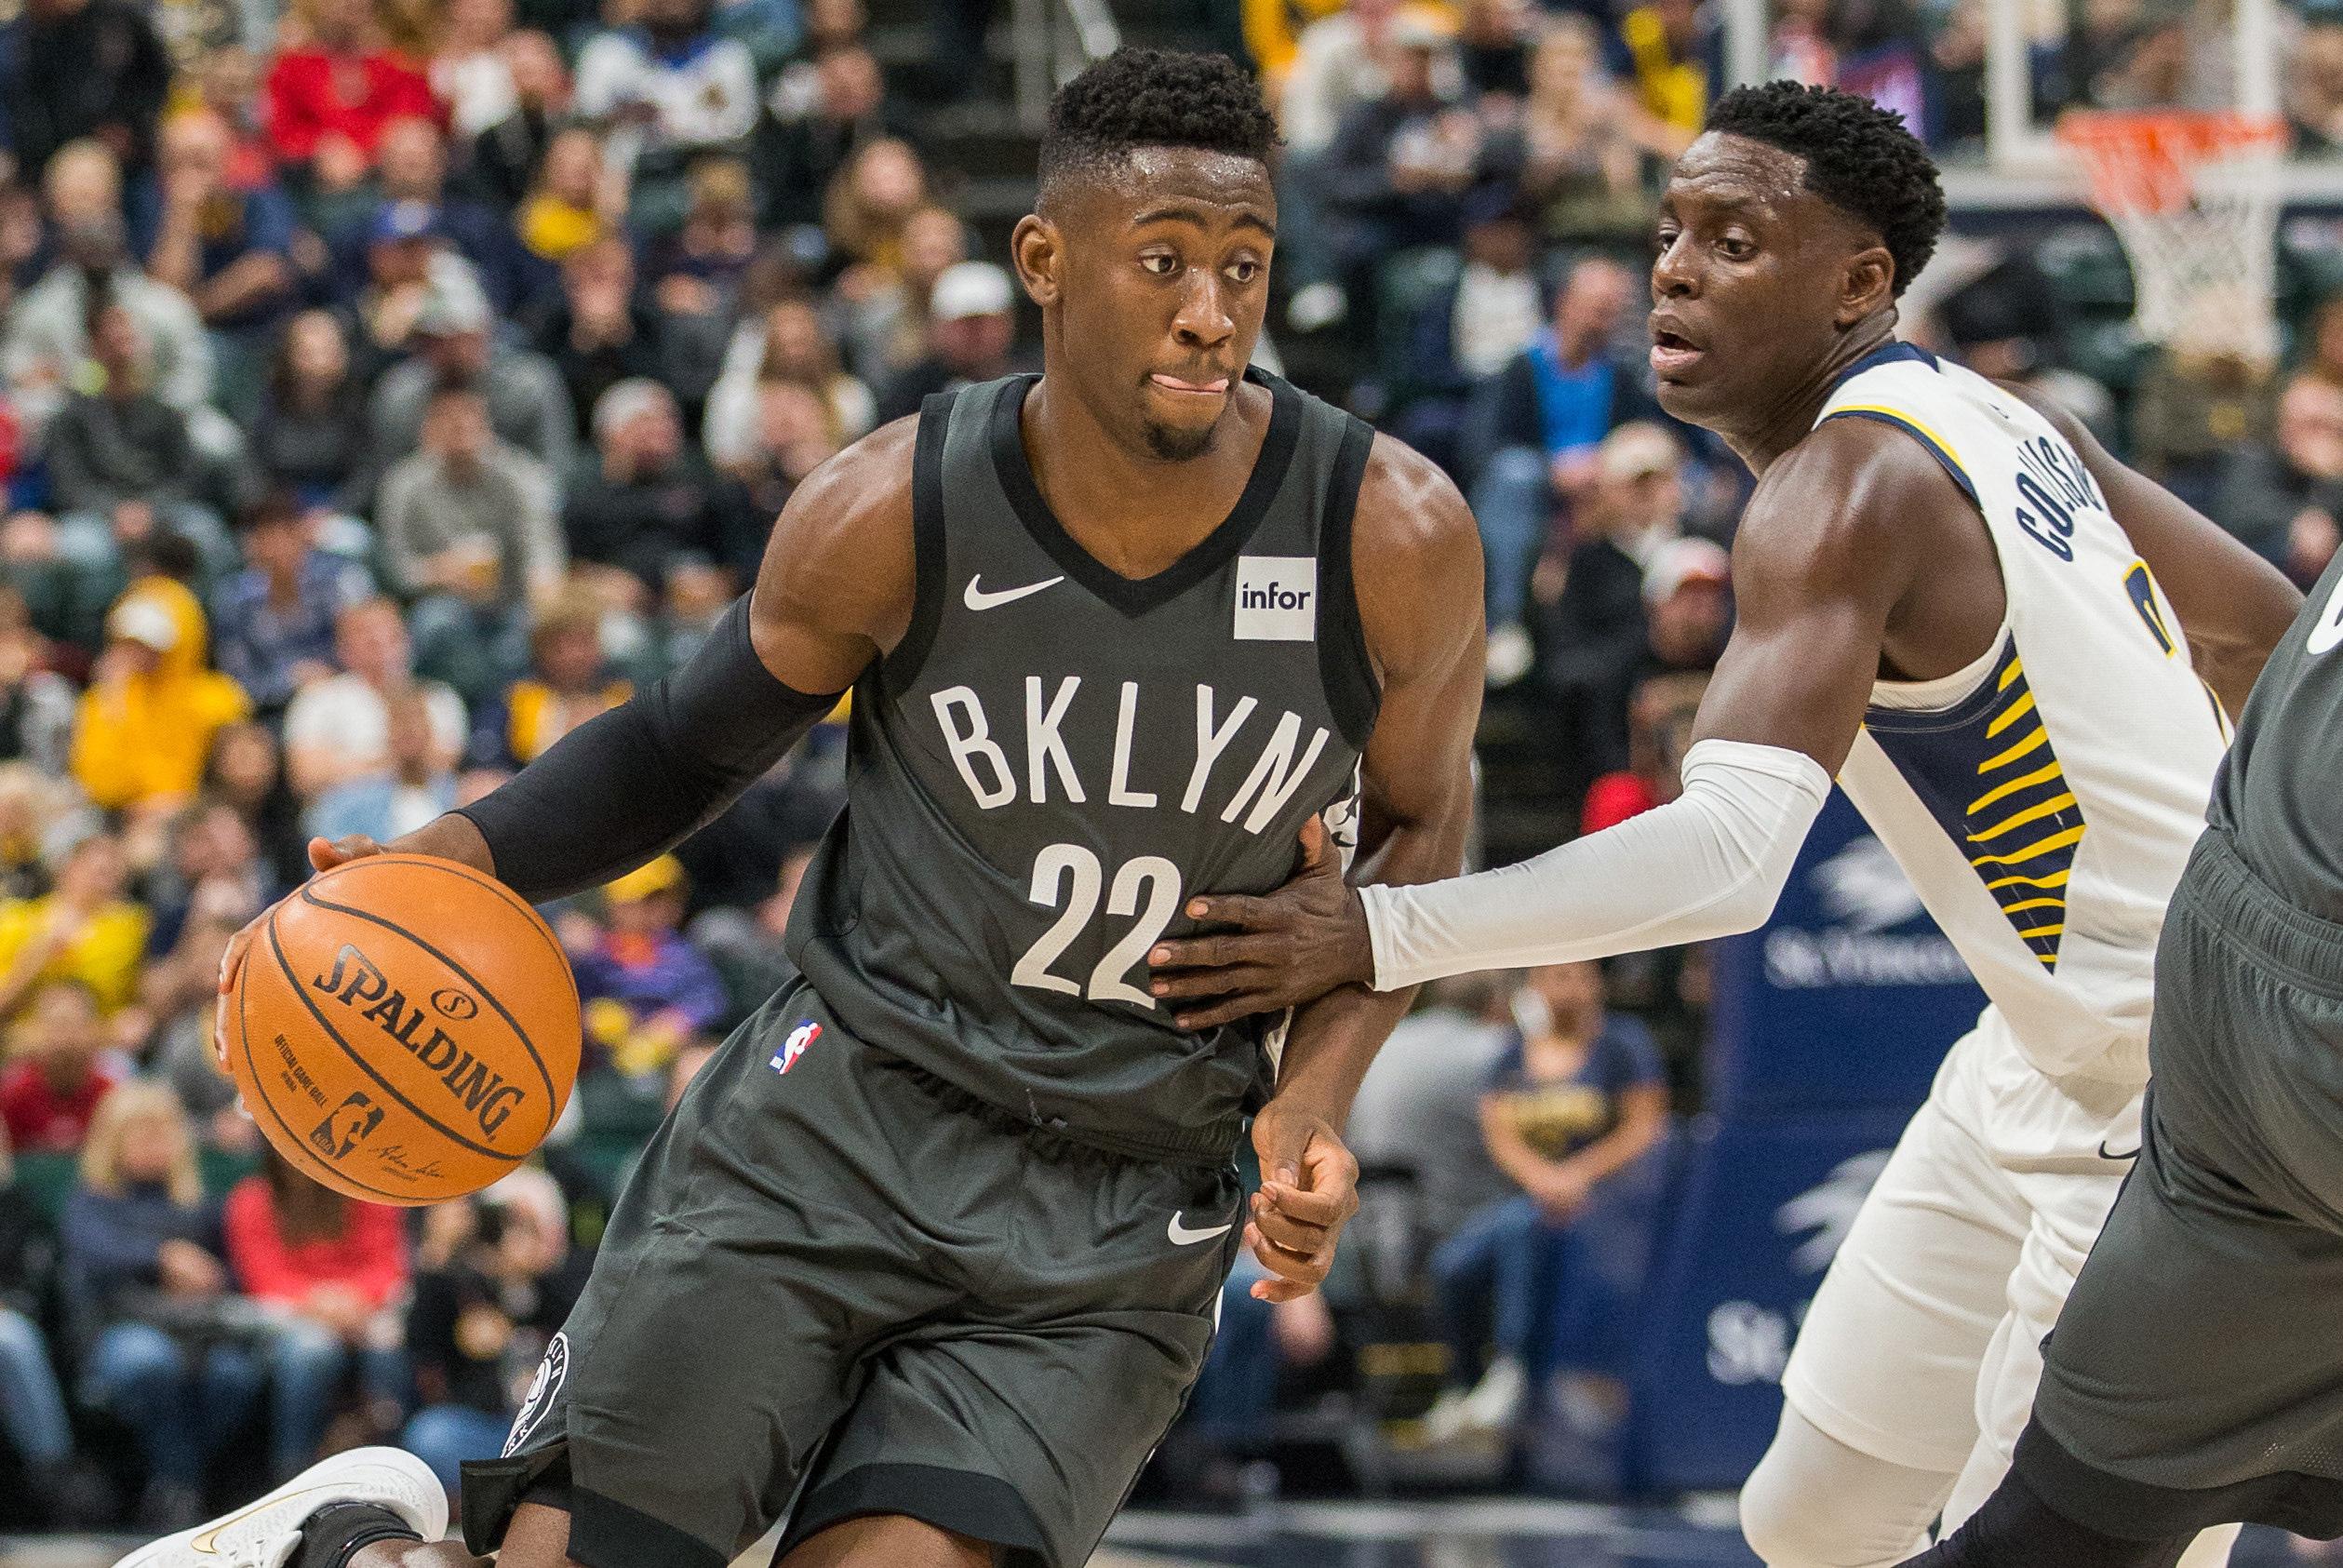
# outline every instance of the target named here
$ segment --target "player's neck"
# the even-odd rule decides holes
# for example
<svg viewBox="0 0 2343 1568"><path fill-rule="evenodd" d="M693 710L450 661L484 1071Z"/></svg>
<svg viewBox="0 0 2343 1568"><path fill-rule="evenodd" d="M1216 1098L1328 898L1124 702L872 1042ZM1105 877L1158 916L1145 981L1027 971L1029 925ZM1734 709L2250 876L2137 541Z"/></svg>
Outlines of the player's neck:
<svg viewBox="0 0 2343 1568"><path fill-rule="evenodd" d="M1757 476L1762 476L1768 467L1809 436L1834 389L1849 369L1893 340L1896 318L1892 310L1860 323L1841 335L1836 345L1785 394L1754 414L1749 425L1717 432Z"/></svg>
<svg viewBox="0 0 2343 1568"><path fill-rule="evenodd" d="M1193 459L1169 461L1132 451L1099 422L1064 382L1045 374L1024 399L1021 418L1023 443L1036 484L1062 527L1083 548L1118 574L1141 580L1165 570L1210 534L1232 511L1252 475L1267 432L1270 396L1240 381L1235 390L1236 406L1227 412L1212 447Z"/></svg>

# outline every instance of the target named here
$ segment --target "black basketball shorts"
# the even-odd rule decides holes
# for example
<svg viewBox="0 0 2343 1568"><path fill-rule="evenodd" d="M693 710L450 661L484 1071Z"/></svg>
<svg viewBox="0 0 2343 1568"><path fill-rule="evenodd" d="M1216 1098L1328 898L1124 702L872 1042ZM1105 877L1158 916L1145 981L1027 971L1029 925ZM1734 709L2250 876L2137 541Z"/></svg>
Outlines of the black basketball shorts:
<svg viewBox="0 0 2343 1568"><path fill-rule="evenodd" d="M1087 1560L1200 1372L1242 1227L1242 1191L1229 1168L1146 1163L1034 1134L841 1029L802 983L746 1022L697 1077L619 1199L584 1295L550 1350L500 1459L465 1466L462 1515L471 1550L492 1551L521 1500L551 1500L571 1513L570 1556L590 1568L717 1568L786 1513L782 1552L823 1528L857 1515L901 1514L997 1545L1017 1568L1077 1568Z"/></svg>
<svg viewBox="0 0 2343 1568"><path fill-rule="evenodd" d="M2038 1494L2072 1518L2120 1538L2158 1539L2228 1521L2263 1522L2325 1538L2343 1534L2343 928L2291 906L2241 861L2217 830L2202 838L2174 899L2161 937L2143 1150L2050 1336L2032 1423L2019 1441L2015 1464Z"/></svg>

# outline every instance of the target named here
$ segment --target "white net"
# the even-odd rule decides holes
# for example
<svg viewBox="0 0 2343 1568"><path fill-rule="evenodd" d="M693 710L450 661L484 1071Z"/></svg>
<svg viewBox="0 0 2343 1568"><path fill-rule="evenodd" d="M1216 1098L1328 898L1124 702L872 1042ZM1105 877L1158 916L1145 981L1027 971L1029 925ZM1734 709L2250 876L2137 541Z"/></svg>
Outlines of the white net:
<svg viewBox="0 0 2343 1568"><path fill-rule="evenodd" d="M2243 114L2169 112L2072 114L2060 123L2059 135L2089 177L2093 204L2115 229L2132 261L2136 297L2135 322L2143 336L2185 354L2234 355L2268 364L2280 350L2275 310L2275 248L2286 135L2280 122Z"/></svg>

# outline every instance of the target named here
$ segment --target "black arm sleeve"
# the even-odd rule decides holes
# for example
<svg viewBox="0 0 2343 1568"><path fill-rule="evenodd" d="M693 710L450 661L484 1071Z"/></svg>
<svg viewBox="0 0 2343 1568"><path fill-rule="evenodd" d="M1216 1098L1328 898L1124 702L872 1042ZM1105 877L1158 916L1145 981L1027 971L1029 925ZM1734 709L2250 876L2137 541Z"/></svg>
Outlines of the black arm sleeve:
<svg viewBox="0 0 2343 1568"><path fill-rule="evenodd" d="M747 594L726 610L693 659L623 704L573 730L504 784L459 811L474 823L488 844L496 876L533 904L600 885L653 859L715 819L834 707L838 696L802 693L774 677L755 650L750 636Z"/></svg>

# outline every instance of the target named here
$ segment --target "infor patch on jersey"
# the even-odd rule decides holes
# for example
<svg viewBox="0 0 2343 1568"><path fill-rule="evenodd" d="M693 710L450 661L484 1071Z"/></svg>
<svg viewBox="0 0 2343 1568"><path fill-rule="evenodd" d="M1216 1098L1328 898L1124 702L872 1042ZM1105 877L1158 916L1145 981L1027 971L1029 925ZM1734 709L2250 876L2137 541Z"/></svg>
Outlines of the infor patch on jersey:
<svg viewBox="0 0 2343 1568"><path fill-rule="evenodd" d="M1244 556L1238 558L1233 635L1238 640L1314 640L1317 608L1317 560L1310 556Z"/></svg>

